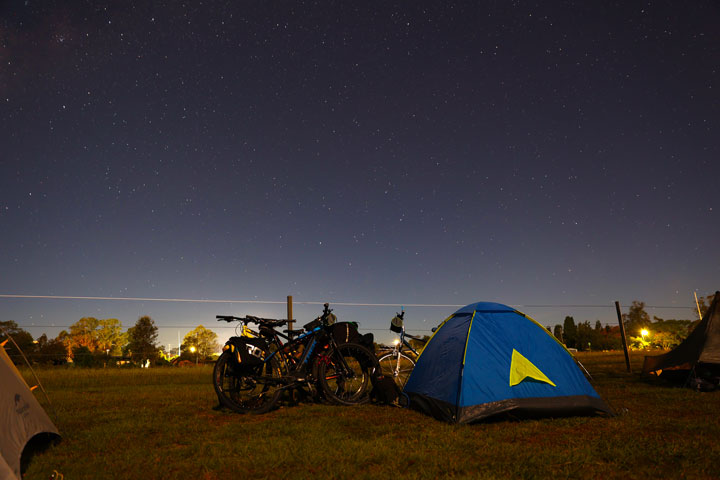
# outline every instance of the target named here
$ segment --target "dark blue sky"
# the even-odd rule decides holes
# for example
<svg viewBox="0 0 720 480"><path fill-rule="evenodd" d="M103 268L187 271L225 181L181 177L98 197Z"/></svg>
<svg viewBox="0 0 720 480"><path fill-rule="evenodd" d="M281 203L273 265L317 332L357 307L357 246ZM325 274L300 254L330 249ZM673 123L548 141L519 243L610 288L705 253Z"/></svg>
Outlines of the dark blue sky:
<svg viewBox="0 0 720 480"><path fill-rule="evenodd" d="M720 4L712 0L685 2L202 2L35 2L31 0L0 3L0 294L256 300L367 303L391 304L398 307L337 307L341 317L379 330L401 304L462 305L483 300L518 305L609 305L607 309L521 307L543 324L560 323L566 314L582 320L614 322L613 300L688 308L656 314L690 318L693 290L704 296L719 288L717 179L720 173ZM116 317L130 327L141 314L150 314L162 328L162 341L176 343L176 325L214 325L214 313L284 315L284 305L205 304L0 298L0 317L26 325L68 325L83 316ZM435 324L455 309L417 307L408 318ZM300 320L311 319L318 305L296 308Z"/></svg>

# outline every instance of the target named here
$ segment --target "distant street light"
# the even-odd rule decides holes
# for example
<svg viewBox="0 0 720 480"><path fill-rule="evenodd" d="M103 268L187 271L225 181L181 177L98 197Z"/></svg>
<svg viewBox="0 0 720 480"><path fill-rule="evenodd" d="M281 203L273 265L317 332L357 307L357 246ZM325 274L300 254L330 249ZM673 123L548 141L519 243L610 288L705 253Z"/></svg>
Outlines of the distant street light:
<svg viewBox="0 0 720 480"><path fill-rule="evenodd" d="M190 352L192 353L196 353L197 350L195 346L190 346ZM198 355L200 354L196 354L196 365L198 365Z"/></svg>
<svg viewBox="0 0 720 480"><path fill-rule="evenodd" d="M645 339L645 337L649 335L649 331L646 329L642 329L640 333L641 333L642 338Z"/></svg>

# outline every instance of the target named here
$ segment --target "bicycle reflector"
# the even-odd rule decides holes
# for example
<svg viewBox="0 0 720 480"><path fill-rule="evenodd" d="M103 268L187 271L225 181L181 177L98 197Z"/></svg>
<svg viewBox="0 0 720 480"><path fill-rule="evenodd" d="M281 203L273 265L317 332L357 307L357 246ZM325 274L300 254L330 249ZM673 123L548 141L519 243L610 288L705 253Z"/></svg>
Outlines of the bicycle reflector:
<svg viewBox="0 0 720 480"><path fill-rule="evenodd" d="M396 316L391 320L391 324L390 329L394 332L398 333L402 332L403 323L403 319L397 316Z"/></svg>

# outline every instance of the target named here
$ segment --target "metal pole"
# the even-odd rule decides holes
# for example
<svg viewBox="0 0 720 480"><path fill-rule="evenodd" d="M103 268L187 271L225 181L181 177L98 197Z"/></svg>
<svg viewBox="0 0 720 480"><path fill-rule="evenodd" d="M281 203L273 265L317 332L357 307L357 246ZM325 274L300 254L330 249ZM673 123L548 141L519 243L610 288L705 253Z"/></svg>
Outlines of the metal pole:
<svg viewBox="0 0 720 480"><path fill-rule="evenodd" d="M288 297L287 295L287 312L288 328L289 330L293 330L293 326L294 322L293 317L293 312L292 299L293 297L289 295Z"/></svg>
<svg viewBox="0 0 720 480"><path fill-rule="evenodd" d="M632 374L629 356L624 325L622 318L619 302L615 300L615 306L620 328L622 343L624 351L625 359L628 372Z"/></svg>
<svg viewBox="0 0 720 480"><path fill-rule="evenodd" d="M699 305L698 298L696 292L693 292L695 297L695 300L698 312L699 319L702 320L703 317L702 316L701 311Z"/></svg>

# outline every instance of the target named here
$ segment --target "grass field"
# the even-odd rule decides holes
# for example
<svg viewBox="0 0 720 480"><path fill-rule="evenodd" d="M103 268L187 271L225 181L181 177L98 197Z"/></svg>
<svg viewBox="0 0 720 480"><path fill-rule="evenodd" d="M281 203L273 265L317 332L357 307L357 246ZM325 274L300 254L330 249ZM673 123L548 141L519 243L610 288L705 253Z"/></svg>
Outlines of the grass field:
<svg viewBox="0 0 720 480"><path fill-rule="evenodd" d="M211 367L87 370L58 368L38 371L51 399L63 442L34 458L24 478L48 479L55 469L67 479L140 479L379 478L655 478L720 478L720 393L702 393L667 386L626 372L622 353L578 354L592 375L597 392L620 414L614 418L588 417L485 423L470 425L448 425L411 410L375 405L340 407L309 403L283 407L265 415L242 415L211 410L217 402L211 386ZM639 371L641 355L633 357L633 371Z"/></svg>

